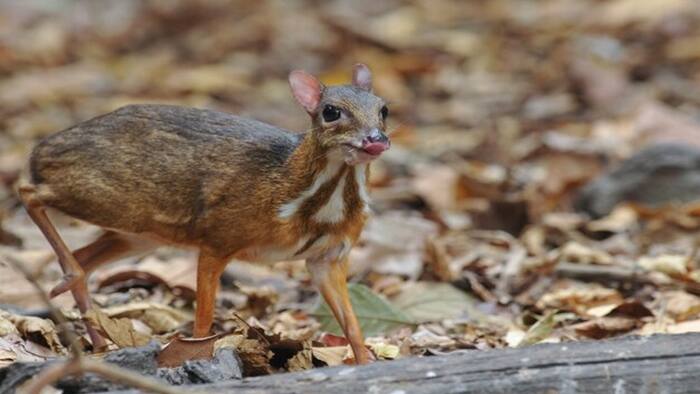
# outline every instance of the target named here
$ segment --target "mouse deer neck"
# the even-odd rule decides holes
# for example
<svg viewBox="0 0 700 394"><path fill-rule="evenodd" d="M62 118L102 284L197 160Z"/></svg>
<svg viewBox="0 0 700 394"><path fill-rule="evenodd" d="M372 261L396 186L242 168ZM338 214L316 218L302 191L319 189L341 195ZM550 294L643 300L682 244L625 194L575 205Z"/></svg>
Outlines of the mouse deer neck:
<svg viewBox="0 0 700 394"><path fill-rule="evenodd" d="M348 165L344 159L343 153L340 149L323 147L317 136L313 131L307 133L301 143L289 159L290 173L294 182L290 185L289 200L284 201L279 211L279 218L288 219L297 216L321 224L336 224L342 222L350 216L367 211L369 199L366 190L367 164L355 166Z"/></svg>
<svg viewBox="0 0 700 394"><path fill-rule="evenodd" d="M343 168L347 166L342 157L342 153L336 148L330 148L323 146L315 131L308 131L305 135L301 143L293 153L289 161L292 170L298 173L305 174L310 177L328 167L338 168Z"/></svg>

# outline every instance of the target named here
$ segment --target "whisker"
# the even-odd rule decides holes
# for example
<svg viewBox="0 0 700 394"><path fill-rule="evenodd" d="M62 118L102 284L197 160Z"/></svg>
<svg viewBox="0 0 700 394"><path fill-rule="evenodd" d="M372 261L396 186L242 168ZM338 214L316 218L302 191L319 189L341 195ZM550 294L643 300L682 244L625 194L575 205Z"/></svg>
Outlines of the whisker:
<svg viewBox="0 0 700 394"><path fill-rule="evenodd" d="M392 128L392 129L387 131L386 134L389 135L393 134L395 132L400 128L406 125L404 124L406 123L399 123L399 124L393 127Z"/></svg>

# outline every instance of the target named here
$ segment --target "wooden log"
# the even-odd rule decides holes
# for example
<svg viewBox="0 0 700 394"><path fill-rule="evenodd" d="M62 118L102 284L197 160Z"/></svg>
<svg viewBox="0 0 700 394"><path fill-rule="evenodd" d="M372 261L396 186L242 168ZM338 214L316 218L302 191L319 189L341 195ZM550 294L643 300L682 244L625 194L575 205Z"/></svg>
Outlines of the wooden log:
<svg viewBox="0 0 700 394"><path fill-rule="evenodd" d="M522 348L481 351L475 350L457 352L442 356L403 359L357 367L352 366L316 369L299 373L289 373L190 387L191 392L216 393L390 393L538 393L700 393L700 333L676 335L656 335L649 337L631 337L602 341L592 341L536 345Z"/></svg>

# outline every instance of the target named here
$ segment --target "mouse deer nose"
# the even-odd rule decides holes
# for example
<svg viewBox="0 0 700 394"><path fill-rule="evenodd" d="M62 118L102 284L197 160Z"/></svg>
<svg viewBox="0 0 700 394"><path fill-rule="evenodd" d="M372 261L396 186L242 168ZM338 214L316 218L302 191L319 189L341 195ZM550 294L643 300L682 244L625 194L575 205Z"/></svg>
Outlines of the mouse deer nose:
<svg viewBox="0 0 700 394"><path fill-rule="evenodd" d="M377 156L390 148L390 142L388 138L385 133L374 127L369 133L362 141L362 149L364 152L374 156Z"/></svg>
<svg viewBox="0 0 700 394"><path fill-rule="evenodd" d="M366 139L370 143L379 143L387 145L389 145L389 139L385 133L380 130L376 128L373 128L370 132Z"/></svg>

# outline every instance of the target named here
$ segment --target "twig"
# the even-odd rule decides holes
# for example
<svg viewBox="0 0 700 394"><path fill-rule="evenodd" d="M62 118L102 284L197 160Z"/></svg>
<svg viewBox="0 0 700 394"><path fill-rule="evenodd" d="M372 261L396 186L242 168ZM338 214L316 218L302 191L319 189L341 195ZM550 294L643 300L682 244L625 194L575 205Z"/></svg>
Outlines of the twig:
<svg viewBox="0 0 700 394"><path fill-rule="evenodd" d="M674 281L670 283L661 283L645 272L631 268L615 266L589 265L564 262L559 262L555 268L555 274L564 277L594 281L616 281L640 284L650 284L658 287L671 286L679 287L688 292L693 294L700 295L700 284L687 281L682 281L676 278L670 278Z"/></svg>
<svg viewBox="0 0 700 394"><path fill-rule="evenodd" d="M83 358L79 359L72 359L66 362L54 365L46 369L26 386L19 390L18 393L23 394L40 394L43 388L60 379L68 375L87 373L95 373L114 382L131 386L147 392L166 394L182 394L185 392L175 388L155 379L148 378L135 372L119 367L115 365L91 359Z"/></svg>
<svg viewBox="0 0 700 394"><path fill-rule="evenodd" d="M239 315L234 311L229 312L241 322L250 330L251 330L261 339L268 345L268 347L271 345L269 341L265 336L264 334L260 332L257 328L253 327L249 324Z"/></svg>
<svg viewBox="0 0 700 394"><path fill-rule="evenodd" d="M114 382L125 384L149 392L167 394L179 394L185 392L166 384L161 381L147 377L115 365L84 357L79 346L79 337L71 330L62 314L58 311L44 291L24 266L11 256L4 256L11 266L21 272L32 285L48 308L52 317L59 323L60 333L64 335L69 345L72 356L69 360L52 365L45 370L23 387L16 391L21 394L40 394L42 389L68 375L88 373L94 373Z"/></svg>
<svg viewBox="0 0 700 394"><path fill-rule="evenodd" d="M35 289L38 295L47 308L52 319L58 323L59 334L63 336L71 352L74 359L81 359L83 350L79 338L72 330L68 329L68 323L61 312L57 309L46 293L37 282L35 277L26 269L22 263L11 256L4 255L3 258L15 269L21 272L26 279Z"/></svg>

